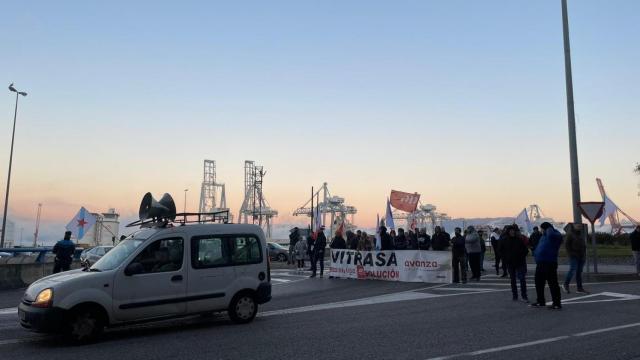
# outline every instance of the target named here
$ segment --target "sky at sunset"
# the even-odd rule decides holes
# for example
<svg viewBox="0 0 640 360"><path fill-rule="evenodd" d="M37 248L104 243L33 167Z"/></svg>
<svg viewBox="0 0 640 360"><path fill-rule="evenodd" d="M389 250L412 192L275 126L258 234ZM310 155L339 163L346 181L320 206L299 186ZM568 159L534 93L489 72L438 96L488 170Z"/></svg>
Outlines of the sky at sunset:
<svg viewBox="0 0 640 360"><path fill-rule="evenodd" d="M528 204L539 204L547 216L566 221L572 217L560 0L414 1L118 1L98 2L76 1L4 1L0 6L0 85L12 83L30 95L20 99L9 210L9 216L30 240L38 202L43 204L43 237L53 239L62 235L63 227L82 205L98 213L114 206L126 220L134 220L143 193L173 193L179 209L183 207L183 189L188 188L188 210L197 210L204 158L217 160L218 180L226 183L228 204L236 216L242 201L244 159L266 167L265 194L272 207L280 211L279 224L307 220L291 217L293 210L305 202L312 187L328 181L331 191L359 209L355 224L372 227L391 189L421 193L423 201L454 217L514 216ZM569 2L578 143L583 200L600 200L594 178L601 177L612 199L631 215L640 218L639 177L632 172L640 157L640 91L639 0L574 0ZM7 91L0 98L0 188L4 196L15 97Z"/></svg>

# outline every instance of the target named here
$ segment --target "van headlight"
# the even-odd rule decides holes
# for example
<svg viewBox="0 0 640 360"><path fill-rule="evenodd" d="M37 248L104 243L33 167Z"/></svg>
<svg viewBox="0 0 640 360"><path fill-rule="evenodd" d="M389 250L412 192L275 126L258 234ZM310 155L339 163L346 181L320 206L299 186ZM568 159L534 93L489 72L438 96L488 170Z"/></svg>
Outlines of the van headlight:
<svg viewBox="0 0 640 360"><path fill-rule="evenodd" d="M48 288L43 290L37 295L36 299L31 305L35 307L46 308L51 306L53 298L53 290L50 288Z"/></svg>

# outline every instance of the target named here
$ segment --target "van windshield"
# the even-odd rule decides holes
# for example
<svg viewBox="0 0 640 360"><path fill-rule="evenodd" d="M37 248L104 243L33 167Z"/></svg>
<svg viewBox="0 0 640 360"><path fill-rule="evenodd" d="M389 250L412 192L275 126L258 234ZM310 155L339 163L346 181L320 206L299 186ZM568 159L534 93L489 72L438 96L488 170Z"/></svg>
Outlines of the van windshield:
<svg viewBox="0 0 640 360"><path fill-rule="evenodd" d="M147 239L156 232L148 229L133 234L123 240L115 247L108 252L94 264L90 267L89 271L105 271L112 270L118 267Z"/></svg>

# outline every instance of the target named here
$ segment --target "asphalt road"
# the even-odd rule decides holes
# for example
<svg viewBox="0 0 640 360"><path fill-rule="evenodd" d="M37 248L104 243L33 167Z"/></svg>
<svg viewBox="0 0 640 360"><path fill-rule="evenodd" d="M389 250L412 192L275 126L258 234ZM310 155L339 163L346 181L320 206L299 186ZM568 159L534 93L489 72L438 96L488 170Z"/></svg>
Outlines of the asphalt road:
<svg viewBox="0 0 640 360"><path fill-rule="evenodd" d="M17 314L10 308L0 310L0 359L169 359L173 358L208 359L421 359L469 357L485 359L640 359L640 281L586 284L591 294L563 294L564 305L561 311L529 308L524 302L513 302L506 279L488 276L478 283L462 285L446 285L327 279L313 279L283 270L274 272L274 300L262 307L258 318L249 325L232 325L224 314L210 318L189 318L108 331L99 343L73 347L57 337L37 335L21 329L17 322ZM0 304L17 303L21 292L0 292ZM529 297L534 299L534 291L530 288Z"/></svg>

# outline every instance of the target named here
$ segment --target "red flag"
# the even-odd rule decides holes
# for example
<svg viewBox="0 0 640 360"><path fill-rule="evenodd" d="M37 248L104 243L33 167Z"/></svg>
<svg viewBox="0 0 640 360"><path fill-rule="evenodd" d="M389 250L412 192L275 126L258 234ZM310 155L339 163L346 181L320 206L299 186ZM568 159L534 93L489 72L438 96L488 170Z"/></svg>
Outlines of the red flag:
<svg viewBox="0 0 640 360"><path fill-rule="evenodd" d="M392 190L391 192L390 199L391 205L395 208L399 210L411 213L415 211L419 202L420 194L416 193L409 193L398 191Z"/></svg>

